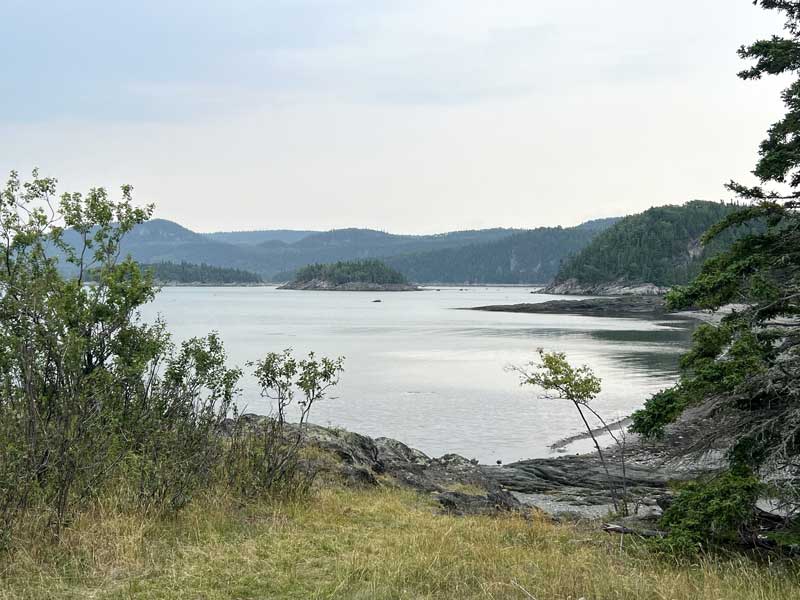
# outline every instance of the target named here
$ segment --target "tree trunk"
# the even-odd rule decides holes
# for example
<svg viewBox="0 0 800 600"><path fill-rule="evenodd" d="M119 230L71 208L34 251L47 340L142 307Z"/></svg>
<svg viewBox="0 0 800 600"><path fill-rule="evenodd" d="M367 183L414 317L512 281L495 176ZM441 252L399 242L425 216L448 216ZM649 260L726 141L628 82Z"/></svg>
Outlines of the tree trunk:
<svg viewBox="0 0 800 600"><path fill-rule="evenodd" d="M593 432L591 427L586 418L579 402L572 400L578 411L594 444L604 470L606 474L610 492L612 497L612 500L615 511L619 512L619 503L616 488L613 483L611 477L603 452Z"/></svg>

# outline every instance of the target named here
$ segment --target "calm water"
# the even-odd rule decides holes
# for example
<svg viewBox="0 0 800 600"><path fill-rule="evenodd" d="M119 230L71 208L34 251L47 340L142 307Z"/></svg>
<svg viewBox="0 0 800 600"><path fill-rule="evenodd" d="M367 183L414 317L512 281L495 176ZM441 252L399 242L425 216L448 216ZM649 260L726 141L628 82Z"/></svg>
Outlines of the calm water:
<svg viewBox="0 0 800 600"><path fill-rule="evenodd" d="M672 384L676 376L677 356L687 347L690 333L686 325L631 319L497 313L452 309L482 305L553 300L553 296L531 294L528 288L448 288L412 293L375 293L292 291L269 288L164 288L157 300L143 312L146 319L161 313L177 340L217 330L225 342L232 363L242 365L269 352L291 347L297 351L345 357L345 373L331 397L316 405L312 422L339 426L373 436L392 436L433 455L453 452L488 462L550 455L548 445L582 428L571 404L538 399L534 390L520 388L517 376L505 368L532 360L538 347L566 352L571 361L589 364L603 379L603 390L594 407L610 419L626 416L654 392ZM270 403L260 398L251 378L245 378L240 406L247 412L270 413Z"/></svg>

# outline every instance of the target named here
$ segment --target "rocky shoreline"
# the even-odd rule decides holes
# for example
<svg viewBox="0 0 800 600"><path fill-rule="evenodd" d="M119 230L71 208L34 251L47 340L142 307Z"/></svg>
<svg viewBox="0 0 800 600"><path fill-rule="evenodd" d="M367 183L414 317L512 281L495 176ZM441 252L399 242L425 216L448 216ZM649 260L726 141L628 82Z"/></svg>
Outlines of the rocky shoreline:
<svg viewBox="0 0 800 600"><path fill-rule="evenodd" d="M456 454L448 454L435 458L394 439L382 437L374 438L336 428L308 425L303 429L304 443L334 460L315 459L312 468L351 486L396 485L412 489L435 498L443 511L455 514L493 514L505 511L540 510L556 519L602 519L613 512L609 482L602 465L594 453L525 460L504 465L484 465ZM685 421L669 427L664 441L657 444L646 444L632 436L626 445L624 482L629 494L629 503L634 513L626 522L646 526L648 520L658 517L671 498L669 482L692 479L720 468L722 451L695 456L687 445L691 438ZM605 451L613 485L619 489L623 487L623 470L620 449L611 447ZM269 417L245 414L242 418L255 422Z"/></svg>
<svg viewBox="0 0 800 600"><path fill-rule="evenodd" d="M584 316L611 317L638 317L662 318L666 317L689 318L689 313L668 313L663 296L621 296L619 297L606 297L575 300L553 300L540 303L528 303L509 305L493 305L470 308L469 310L540 314L568 314Z"/></svg>
<svg viewBox="0 0 800 600"><path fill-rule="evenodd" d="M574 279L570 279L562 282L552 283L543 289L540 293L559 295L587 295L610 296L662 296L668 292L670 288L649 283L634 283L622 281L591 284L581 283Z"/></svg>

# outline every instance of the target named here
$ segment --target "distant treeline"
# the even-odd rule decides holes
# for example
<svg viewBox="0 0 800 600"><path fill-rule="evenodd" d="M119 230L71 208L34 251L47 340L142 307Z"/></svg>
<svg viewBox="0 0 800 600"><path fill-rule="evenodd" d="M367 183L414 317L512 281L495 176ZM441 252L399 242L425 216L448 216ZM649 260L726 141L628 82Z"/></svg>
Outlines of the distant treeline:
<svg viewBox="0 0 800 600"><path fill-rule="evenodd" d="M736 205L702 201L693 201L681 206L664 206L650 209L640 214L626 217L598 235L584 248L573 257L565 261L556 278L556 283L572 280L582 284L597 284L614 282L649 283L661 286L669 286L687 283L697 274L704 260L727 247L740 232L729 231L706 246L702 245L701 238L708 229L736 209Z"/></svg>
<svg viewBox="0 0 800 600"><path fill-rule="evenodd" d="M204 263L196 264L186 262L174 263L169 261L142 265L143 270L151 271L156 282L190 284L194 283L205 284L254 284L261 283L262 279L259 275L243 270L234 268L216 267Z"/></svg>
<svg viewBox="0 0 800 600"><path fill-rule="evenodd" d="M294 279L298 282L308 282L316 279L338 285L357 282L362 283L387 284L407 284L408 280L403 274L378 260L369 260L343 261L330 264L317 264L309 265L298 270Z"/></svg>

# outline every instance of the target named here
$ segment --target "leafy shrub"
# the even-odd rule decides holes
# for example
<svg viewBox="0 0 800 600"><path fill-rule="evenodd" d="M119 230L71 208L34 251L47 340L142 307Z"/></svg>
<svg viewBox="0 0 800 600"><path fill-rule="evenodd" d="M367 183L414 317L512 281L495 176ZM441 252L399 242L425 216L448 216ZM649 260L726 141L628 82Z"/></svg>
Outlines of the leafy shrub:
<svg viewBox="0 0 800 600"><path fill-rule="evenodd" d="M632 432L637 433L647 438L662 438L666 425L675 421L685 408L687 401L687 395L678 386L660 391L647 400L643 408L634 412L631 416L632 423L629 428Z"/></svg>
<svg viewBox="0 0 800 600"><path fill-rule="evenodd" d="M2 524L6 533L22 512L33 503L41 504L56 534L77 505L95 496L110 473L122 462L129 449L128 429L134 425L132 407L140 405L148 374L165 350L166 338L160 325L139 324L136 309L154 297L155 290L150 279L129 260L117 262L121 239L129 230L149 217L151 210L132 207L130 187L123 187L123 201L112 202L103 189L93 189L85 196L67 193L61 197L59 212L54 208L55 180L41 177L34 171L34 181L22 183L14 172L0 196L0 360L2 364L3 388L0 409L0 503ZM56 268L58 256L78 273L76 278L64 279ZM79 249L66 243L60 222L82 241ZM92 269L97 275L98 285L85 286L83 277Z"/></svg>
<svg viewBox="0 0 800 600"><path fill-rule="evenodd" d="M695 552L712 545L725 545L739 542L753 521L755 514L755 505L763 486L752 474L744 469L726 472L708 481L691 483L681 490L674 502L663 514L660 524L669 530L669 536L661 542L673 549L685 552Z"/></svg>
<svg viewBox="0 0 800 600"><path fill-rule="evenodd" d="M86 195L64 194L57 209L53 206L56 180L35 176L32 182L22 183L14 172L0 197L0 542L9 541L14 526L31 511L45 516L55 537L81 507L115 484L126 491L140 509L159 512L183 508L197 491L215 482L229 464L240 470L229 476L239 482L251 477L239 491L275 489L298 474L299 435L290 440L285 425L285 411L293 397L292 385L302 390L303 398L297 402L303 424L312 406L338 378L342 362L311 356L298 362L289 355L270 355L257 365L256 374L267 395L280 388L279 429L248 433L228 446L219 434L222 423L234 412L240 369L227 368L224 348L216 333L184 342L176 350L162 322L142 323L137 310L157 293L151 276L130 259L118 261L123 237L137 224L149 218L152 208L134 208L129 187L123 187L123 201L113 203L103 189L93 189ZM74 276L64 277L57 267L71 264ZM223 461L235 455L245 460ZM93 285L84 285L90 275Z"/></svg>
<svg viewBox="0 0 800 600"><path fill-rule="evenodd" d="M254 497L268 495L297 496L306 491L312 483L314 471L301 460L306 425L314 403L323 399L327 390L337 384L342 368L343 359L317 358L312 351L306 359L297 360L289 349L281 353L271 353L254 365L262 396L273 401L274 411L272 417L255 420L240 418L235 425L225 462L226 477L231 488L242 497ZM299 418L297 423L287 424L287 413L293 409ZM300 399L295 399L296 389L302 393Z"/></svg>
<svg viewBox="0 0 800 600"><path fill-rule="evenodd" d="M193 338L182 343L179 353L166 357L163 377L157 379L152 386L152 392L142 398L143 402L135 420L134 433L130 451L137 457L138 502L144 507L159 510L178 510L189 502L193 493L211 482L223 453L223 445L219 435L221 424L233 408L236 386L241 374L240 370L227 368L225 351L217 335L213 333L204 338Z"/></svg>

